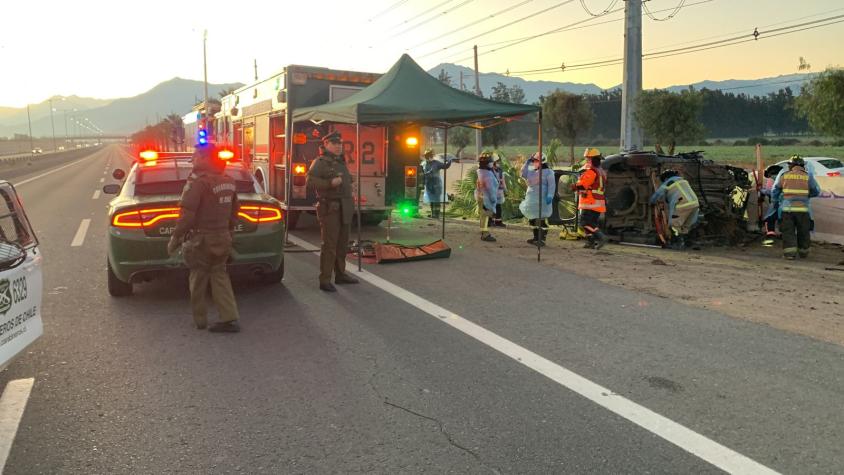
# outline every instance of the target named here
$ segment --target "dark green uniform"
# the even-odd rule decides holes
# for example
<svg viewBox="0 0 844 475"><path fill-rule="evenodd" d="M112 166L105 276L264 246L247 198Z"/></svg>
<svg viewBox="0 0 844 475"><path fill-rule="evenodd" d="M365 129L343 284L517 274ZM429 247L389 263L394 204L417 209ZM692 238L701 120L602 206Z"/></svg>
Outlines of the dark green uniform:
<svg viewBox="0 0 844 475"><path fill-rule="evenodd" d="M307 183L317 191L317 216L320 223L322 242L320 257L320 270L319 281L321 285L330 284L333 271L336 280L345 279L345 260L348 249L350 228L355 211L352 193L352 177L342 156L337 156L323 150L322 154L313 161L307 175ZM338 176L342 178L342 183L337 187L332 187L331 180Z"/></svg>
<svg viewBox="0 0 844 475"><path fill-rule="evenodd" d="M186 265L191 270L189 279L193 317L198 328L204 328L207 324L207 307L206 298L210 284L212 298L218 309L221 323L230 324L239 320L238 311L229 276L226 270L226 263L232 250L232 235L231 230L237 221L238 202L235 183L233 179L217 171L195 168L184 189L180 201L181 215L173 234L173 239L182 243L182 251Z"/></svg>

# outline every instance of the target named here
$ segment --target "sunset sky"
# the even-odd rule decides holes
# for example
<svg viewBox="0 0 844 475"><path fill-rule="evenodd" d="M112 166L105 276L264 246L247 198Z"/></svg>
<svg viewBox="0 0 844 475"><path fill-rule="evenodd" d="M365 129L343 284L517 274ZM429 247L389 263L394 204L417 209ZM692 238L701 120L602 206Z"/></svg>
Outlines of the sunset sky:
<svg viewBox="0 0 844 475"><path fill-rule="evenodd" d="M479 45L481 72L519 71L619 58L623 52L623 12L612 13L578 25L584 28L546 35L499 51L492 51L512 40L539 34L590 18L578 0L484 0L264 1L149 1L139 2L83 0L65 1L30 0L25 2L3 2L4 27L0 30L0 105L19 107L59 94L111 98L137 95L172 77L202 79L202 31L208 29L208 79L215 83L252 81L253 59L257 59L259 76L265 76L293 63L383 73L405 51L427 69L447 61L472 66L471 47ZM750 79L796 73L800 55L817 71L844 63L844 22L787 35L733 46L644 62L644 84L647 89L703 80ZM644 17L644 52L677 48L765 30L844 14L842 0L689 0L673 19L660 22ZM525 79L593 83L606 88L622 82L621 65L529 76ZM623 9L624 1L590 0L584 1L596 14L615 2L614 9ZM647 4L652 11L674 8L680 0L650 0ZM547 9L544 13L509 26L503 25ZM653 13L661 18L671 12Z"/></svg>

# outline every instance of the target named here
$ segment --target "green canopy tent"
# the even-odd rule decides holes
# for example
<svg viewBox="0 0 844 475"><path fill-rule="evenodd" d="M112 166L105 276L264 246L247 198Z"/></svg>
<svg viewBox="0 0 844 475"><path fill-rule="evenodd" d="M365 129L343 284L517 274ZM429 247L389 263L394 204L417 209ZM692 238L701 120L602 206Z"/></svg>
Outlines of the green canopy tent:
<svg viewBox="0 0 844 475"><path fill-rule="evenodd" d="M455 89L426 73L409 55L404 54L389 71L368 87L342 100L318 106L298 109L293 112L293 122L312 121L316 123L333 122L357 125L358 136L356 143L360 147L360 125L386 125L398 123L408 123L443 128L445 137L444 153L447 153L448 129L455 126L466 126L474 128L484 128L494 126L531 113L537 113L539 148L541 153L541 110L538 106L497 102ZM360 161L358 161L358 203L360 202ZM360 243L360 205L358 204L358 239ZM445 213L443 213L442 237L445 238ZM444 182L443 191L443 203L446 196L446 187Z"/></svg>

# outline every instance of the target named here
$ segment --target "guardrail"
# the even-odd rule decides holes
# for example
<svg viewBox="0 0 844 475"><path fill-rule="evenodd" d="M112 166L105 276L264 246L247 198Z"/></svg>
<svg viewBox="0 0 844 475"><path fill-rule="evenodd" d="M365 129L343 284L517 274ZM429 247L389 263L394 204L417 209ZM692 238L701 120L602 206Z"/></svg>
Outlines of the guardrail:
<svg viewBox="0 0 844 475"><path fill-rule="evenodd" d="M100 147L94 147L74 148L66 150L56 151L51 151L34 154L32 153L16 154L0 156L0 166L11 166L18 163L50 157L65 154L71 154L75 156L85 152L94 151L92 150Z"/></svg>

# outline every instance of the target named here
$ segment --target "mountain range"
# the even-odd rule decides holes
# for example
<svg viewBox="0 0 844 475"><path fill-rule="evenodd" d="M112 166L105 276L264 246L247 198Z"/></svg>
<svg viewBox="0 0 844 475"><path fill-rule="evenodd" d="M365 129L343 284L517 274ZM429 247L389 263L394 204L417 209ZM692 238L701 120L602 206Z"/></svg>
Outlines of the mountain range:
<svg viewBox="0 0 844 475"><path fill-rule="evenodd" d="M117 99L100 99L72 96L51 98L55 111L51 126L49 101L30 106L33 136L50 137L54 125L57 138L65 136L65 116L79 115L88 119L108 134L130 134L173 113L180 115L186 114L203 95L203 85L201 81L172 78L137 96ZM527 80L523 78L496 73L480 73L479 80L481 89L485 97L490 97L493 86L500 82L509 87L518 85L524 90L526 103L536 103L540 97L558 89L578 94L600 94L604 89L592 83L581 83ZM704 81L689 85L677 85L665 88L675 92L689 87L717 89L754 96L766 95L786 87L791 87L795 94L799 94L803 82L810 78L812 74L794 74L775 77L745 80ZM26 108L0 107L0 137L28 133ZM470 90L474 88L474 71L467 67L444 63L428 70L431 75L438 76L442 71L449 75L453 86L459 87L461 71L465 87ZM221 90L242 87L240 83L209 84L209 95L216 98ZM73 134L73 124L68 122L68 133Z"/></svg>
<svg viewBox="0 0 844 475"><path fill-rule="evenodd" d="M580 83L526 80L524 78L497 73L479 73L479 80L481 91L485 97L489 97L494 87L499 81L509 87L517 85L524 90L526 102L531 103L538 102L540 96L545 95L558 89L577 94L598 94L605 90L619 89L621 85L605 89L591 83ZM803 82L813 76L810 72L806 74L795 74L766 78L743 80L703 81L688 85L675 85L665 88L670 91L676 92L693 87L697 89L707 88L711 90L719 89L737 94L741 93L751 96L763 96L790 86L795 95L799 94ZM460 77L462 72L465 89L474 90L474 72L471 68L447 63L443 63L428 70L428 73L436 77L440 75L441 71L450 76L453 87L460 88Z"/></svg>
<svg viewBox="0 0 844 475"><path fill-rule="evenodd" d="M129 134L139 130L148 124L153 124L170 114L185 115L204 94L203 82L178 78L174 78L159 84L148 91L133 97L108 100L85 98L70 96L63 102L60 97L53 98L53 107L59 111L54 113L53 121L57 138L65 136L65 114L61 109L72 109L67 112L68 117L75 114L88 119L107 134ZM28 133L26 109L0 108L0 137ZM51 123L48 102L44 102L30 107L33 137L46 137L51 135L53 127ZM219 92L227 89L242 87L240 83L208 84L209 97L219 97ZM68 133L73 135L73 124L68 122ZM78 112L71 112L74 106ZM70 108L63 104L73 104ZM83 129L84 134L90 133Z"/></svg>

